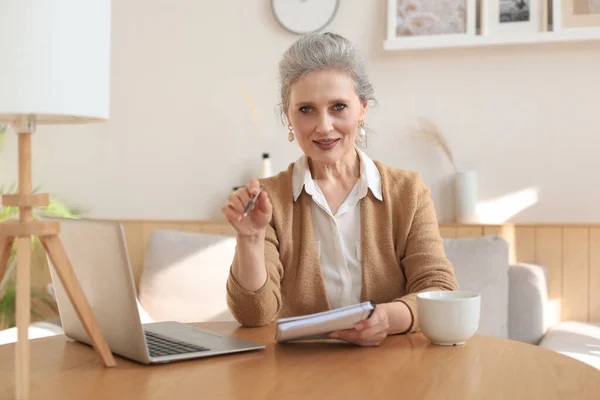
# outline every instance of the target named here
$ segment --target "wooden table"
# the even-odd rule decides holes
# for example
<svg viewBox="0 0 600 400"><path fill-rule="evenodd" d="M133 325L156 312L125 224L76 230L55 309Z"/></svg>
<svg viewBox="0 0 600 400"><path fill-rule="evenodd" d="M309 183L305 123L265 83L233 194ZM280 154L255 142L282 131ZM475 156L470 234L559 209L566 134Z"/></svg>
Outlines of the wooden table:
<svg viewBox="0 0 600 400"><path fill-rule="evenodd" d="M88 346L68 340L62 335L31 341L32 399L180 399L189 398L222 399L291 399L300 398L385 399L389 398L424 399L593 399L600 400L600 371L574 359L546 349L517 342L478 335L461 347L443 347L433 345L421 334L390 336L379 348L364 348L337 342L318 342L287 344L274 344L274 326L250 329L230 323L205 323L198 326L267 344L266 350L152 366L145 366L117 357L117 368L105 368L97 354ZM0 346L0 398L14 398L14 344Z"/></svg>

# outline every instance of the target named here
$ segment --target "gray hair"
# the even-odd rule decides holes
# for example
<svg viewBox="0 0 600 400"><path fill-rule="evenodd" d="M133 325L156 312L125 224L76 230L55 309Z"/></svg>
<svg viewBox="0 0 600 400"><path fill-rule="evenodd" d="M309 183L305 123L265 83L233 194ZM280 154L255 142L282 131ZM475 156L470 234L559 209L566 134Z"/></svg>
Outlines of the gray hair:
<svg viewBox="0 0 600 400"><path fill-rule="evenodd" d="M334 69L347 72L353 78L355 90L361 102L375 101L373 88L367 77L366 70L362 58L352 43L344 37L334 33L327 32L323 33L313 33L304 35L289 47L285 52L279 64L279 69L281 89L282 111L288 110L289 104L290 86L304 76L312 72L327 69Z"/></svg>

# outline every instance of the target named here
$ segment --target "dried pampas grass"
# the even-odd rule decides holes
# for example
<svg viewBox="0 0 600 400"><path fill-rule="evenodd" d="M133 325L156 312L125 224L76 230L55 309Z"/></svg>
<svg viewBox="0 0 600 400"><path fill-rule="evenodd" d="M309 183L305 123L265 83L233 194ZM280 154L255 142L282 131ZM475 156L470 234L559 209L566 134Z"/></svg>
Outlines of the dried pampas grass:
<svg viewBox="0 0 600 400"><path fill-rule="evenodd" d="M246 88L242 88L243 93L245 98L250 112L252 124L252 128L254 135L259 135L260 133L260 125L256 108L252 99L252 98Z"/></svg>
<svg viewBox="0 0 600 400"><path fill-rule="evenodd" d="M421 116L418 120L418 126L412 130L415 136L423 137L428 140L432 142L441 148L452 165L456 173L457 169L452 152L448 143L444 137L439 127L432 122L428 119Z"/></svg>

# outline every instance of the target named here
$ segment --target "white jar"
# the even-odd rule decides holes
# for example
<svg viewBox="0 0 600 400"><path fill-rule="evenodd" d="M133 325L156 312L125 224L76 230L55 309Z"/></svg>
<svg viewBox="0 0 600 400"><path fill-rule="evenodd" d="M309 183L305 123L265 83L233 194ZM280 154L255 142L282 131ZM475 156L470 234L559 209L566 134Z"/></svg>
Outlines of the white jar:
<svg viewBox="0 0 600 400"><path fill-rule="evenodd" d="M455 177L454 194L456 218L456 221L460 223L475 223L479 222L477 212L477 175L475 170L464 170L457 173Z"/></svg>
<svg viewBox="0 0 600 400"><path fill-rule="evenodd" d="M269 177L273 175L272 169L272 165L269 153L263 153L262 158L261 169L260 174L260 178L265 178Z"/></svg>

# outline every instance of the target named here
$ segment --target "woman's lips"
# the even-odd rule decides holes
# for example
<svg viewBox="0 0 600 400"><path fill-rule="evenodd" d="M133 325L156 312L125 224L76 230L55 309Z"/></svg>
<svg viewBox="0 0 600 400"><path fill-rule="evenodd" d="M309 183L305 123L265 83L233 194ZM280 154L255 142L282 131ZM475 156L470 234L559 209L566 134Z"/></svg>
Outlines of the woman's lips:
<svg viewBox="0 0 600 400"><path fill-rule="evenodd" d="M313 142L319 149L324 150L330 150L334 148L336 146L340 139L338 138L330 138L332 139L327 139L313 140Z"/></svg>

